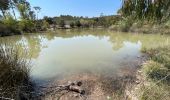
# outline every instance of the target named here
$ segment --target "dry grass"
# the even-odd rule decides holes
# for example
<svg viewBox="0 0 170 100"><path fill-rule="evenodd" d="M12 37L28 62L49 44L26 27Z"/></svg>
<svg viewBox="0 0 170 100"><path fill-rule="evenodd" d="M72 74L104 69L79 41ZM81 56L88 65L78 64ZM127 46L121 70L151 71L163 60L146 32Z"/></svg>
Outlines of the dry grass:
<svg viewBox="0 0 170 100"><path fill-rule="evenodd" d="M27 100L30 96L30 92L33 90L31 81L29 75L30 69L28 61L26 59L19 57L19 51L13 46L5 44L1 44L0 47L0 96L1 100L3 98L19 99L27 98Z"/></svg>
<svg viewBox="0 0 170 100"><path fill-rule="evenodd" d="M142 69L143 77L144 77L146 81L144 83L140 88L139 95L141 96L139 96L141 100L169 100L170 98L170 64L170 47L168 46L163 46L165 47L160 46L162 47L151 49L145 49L145 51L144 52L149 55L150 59L143 65Z"/></svg>

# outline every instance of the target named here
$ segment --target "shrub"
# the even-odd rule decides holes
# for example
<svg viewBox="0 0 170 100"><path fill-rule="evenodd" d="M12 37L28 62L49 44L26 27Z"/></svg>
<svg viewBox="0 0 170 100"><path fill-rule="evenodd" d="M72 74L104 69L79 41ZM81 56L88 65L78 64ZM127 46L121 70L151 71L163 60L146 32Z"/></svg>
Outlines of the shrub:
<svg viewBox="0 0 170 100"><path fill-rule="evenodd" d="M28 32L35 32L36 31L34 22L31 20L23 19L20 21L19 22L18 26L21 31Z"/></svg>
<svg viewBox="0 0 170 100"><path fill-rule="evenodd" d="M42 23L41 29L45 31L50 27L49 23L48 22L44 20Z"/></svg>
<svg viewBox="0 0 170 100"><path fill-rule="evenodd" d="M132 18L124 18L123 20L119 21L118 25L119 27L119 31L126 32L128 32L133 23L133 22Z"/></svg>
<svg viewBox="0 0 170 100"><path fill-rule="evenodd" d="M83 26L82 25L79 20L75 22L75 26L79 27Z"/></svg>
<svg viewBox="0 0 170 100"><path fill-rule="evenodd" d="M74 22L71 22L70 25L71 28L74 28L75 25Z"/></svg>
<svg viewBox="0 0 170 100"><path fill-rule="evenodd" d="M17 21L13 19L13 17L9 15L10 16L7 16L4 20L3 18L1 22L0 23L0 36L4 36L16 34L21 34L21 33L18 29L18 24L17 26L18 22Z"/></svg>
<svg viewBox="0 0 170 100"><path fill-rule="evenodd" d="M25 59L20 57L19 54L18 50L14 49L14 46L6 45L7 44L3 45L1 43L0 48L0 82L0 97L7 97L12 99L16 99L18 100L26 98L28 99L30 95L30 92L33 91L33 85L30 79L29 75L30 69L29 64Z"/></svg>
<svg viewBox="0 0 170 100"><path fill-rule="evenodd" d="M60 20L59 25L61 27L65 27L65 21L64 20Z"/></svg>

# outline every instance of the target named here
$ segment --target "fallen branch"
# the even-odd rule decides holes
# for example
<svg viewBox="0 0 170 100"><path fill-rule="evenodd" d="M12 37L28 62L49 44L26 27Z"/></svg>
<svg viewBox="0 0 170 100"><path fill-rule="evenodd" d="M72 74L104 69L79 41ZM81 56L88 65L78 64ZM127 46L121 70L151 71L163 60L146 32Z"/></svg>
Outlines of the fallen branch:
<svg viewBox="0 0 170 100"><path fill-rule="evenodd" d="M82 84L82 82L80 81L75 81L73 82L68 82L68 84L66 85L62 85L52 86L48 87L40 86L40 88L44 88L45 90L44 89L45 92L38 94L40 95L35 97L40 97L53 94L54 95L59 93L63 91L74 92L79 93L77 94L84 95L85 94L85 90L84 90L81 88Z"/></svg>

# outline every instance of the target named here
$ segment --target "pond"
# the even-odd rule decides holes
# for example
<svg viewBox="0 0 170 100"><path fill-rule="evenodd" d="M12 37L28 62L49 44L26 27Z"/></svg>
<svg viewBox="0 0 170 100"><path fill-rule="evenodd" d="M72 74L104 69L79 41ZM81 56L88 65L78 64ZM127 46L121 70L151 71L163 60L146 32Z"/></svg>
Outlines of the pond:
<svg viewBox="0 0 170 100"><path fill-rule="evenodd" d="M32 79L37 81L37 83L46 82L54 80L73 75L74 74L90 73L109 76L111 75L113 76L122 72L122 69L132 69L135 67L134 63L141 55L140 51L143 46L152 47L161 44L168 43L169 37L167 36L156 34L158 35L148 34L141 34L112 32L105 29L93 29L85 30L59 30L55 32L51 33L37 33L19 36L5 37L6 42L18 44L20 48L23 52L26 47L27 52L31 57L33 67L31 69L31 75Z"/></svg>

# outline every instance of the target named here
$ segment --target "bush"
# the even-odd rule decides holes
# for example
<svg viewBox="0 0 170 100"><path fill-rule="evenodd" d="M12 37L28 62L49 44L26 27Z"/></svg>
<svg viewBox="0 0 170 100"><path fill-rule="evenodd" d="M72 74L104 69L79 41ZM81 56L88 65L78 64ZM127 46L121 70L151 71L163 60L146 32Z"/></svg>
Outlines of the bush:
<svg viewBox="0 0 170 100"><path fill-rule="evenodd" d="M31 94L30 93L32 90L33 92L33 85L30 79L29 75L30 69L29 65L25 59L20 57L19 54L18 50L14 49L14 47L12 46L6 45L2 45L1 43L0 48L0 82L0 97L7 97L9 98L18 100L26 98L28 99Z"/></svg>
<svg viewBox="0 0 170 100"><path fill-rule="evenodd" d="M63 28L64 26L65 28L65 21L64 20L60 20L59 25L59 26Z"/></svg>
<svg viewBox="0 0 170 100"><path fill-rule="evenodd" d="M42 23L41 29L44 31L46 31L50 26L48 22L44 20Z"/></svg>
<svg viewBox="0 0 170 100"><path fill-rule="evenodd" d="M6 19L2 19L2 21L0 23L0 36L6 36L18 34L22 34L21 33L18 29L18 22L15 20L14 20L12 16L7 16Z"/></svg>
<svg viewBox="0 0 170 100"><path fill-rule="evenodd" d="M31 20L23 19L20 21L19 22L18 26L21 31L28 32L35 32L36 31L35 27L35 23Z"/></svg>
<svg viewBox="0 0 170 100"><path fill-rule="evenodd" d="M82 25L79 20L75 22L75 26L79 27L83 26Z"/></svg>
<svg viewBox="0 0 170 100"><path fill-rule="evenodd" d="M131 26L132 26L133 22L134 21L130 18L126 18L123 20L119 21L118 25L119 27L119 31L126 32L128 32L129 31Z"/></svg>
<svg viewBox="0 0 170 100"><path fill-rule="evenodd" d="M71 22L70 25L71 28L74 28L75 25L74 22Z"/></svg>

